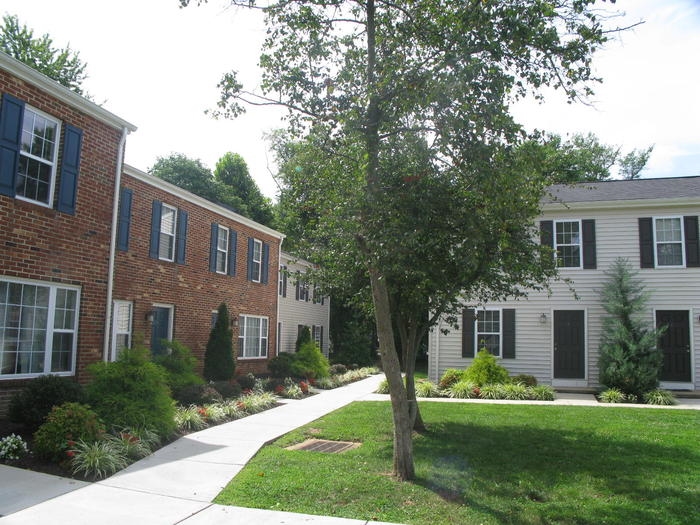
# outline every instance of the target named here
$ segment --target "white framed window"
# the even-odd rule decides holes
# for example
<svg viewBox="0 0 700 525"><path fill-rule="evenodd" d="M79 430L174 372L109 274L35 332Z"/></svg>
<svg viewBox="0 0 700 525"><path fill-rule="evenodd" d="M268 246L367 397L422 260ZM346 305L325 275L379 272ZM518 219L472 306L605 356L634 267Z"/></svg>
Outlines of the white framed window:
<svg viewBox="0 0 700 525"><path fill-rule="evenodd" d="M322 326L316 325L312 325L312 339L321 350L322 348Z"/></svg>
<svg viewBox="0 0 700 525"><path fill-rule="evenodd" d="M268 347L268 325L269 321L267 317L245 315L241 315L239 323L239 358L263 358L267 357Z"/></svg>
<svg viewBox="0 0 700 525"><path fill-rule="evenodd" d="M262 241L257 239L253 239L253 251L251 255L251 261L252 265L251 272L251 280L258 283L261 281L262 267L262 257L263 245Z"/></svg>
<svg viewBox="0 0 700 525"><path fill-rule="evenodd" d="M286 298L287 270L287 266L283 264L280 268L278 282L278 295Z"/></svg>
<svg viewBox="0 0 700 525"><path fill-rule="evenodd" d="M25 106L22 127L18 174L16 181L16 194L18 198L34 202L48 207L52 207L56 173L58 146L58 139L60 135L60 122L53 118L29 106Z"/></svg>
<svg viewBox="0 0 700 525"><path fill-rule="evenodd" d="M174 262L175 250L177 215L177 209L166 204L162 204L161 213L160 230L160 234L158 249L158 253L159 259Z"/></svg>
<svg viewBox="0 0 700 525"><path fill-rule="evenodd" d="M581 223L578 219L571 221L555 221L554 246L558 266L566 268L582 268L582 246Z"/></svg>
<svg viewBox="0 0 700 525"><path fill-rule="evenodd" d="M0 279L0 378L19 378L51 373L61 375L68 375L74 373L77 338L80 291L78 287L67 286L26 280Z"/></svg>
<svg viewBox="0 0 700 525"><path fill-rule="evenodd" d="M113 304L112 342L112 352L111 356L112 360L116 360L122 350L126 348L131 348L132 334L132 329L133 307L132 303L128 301L115 300Z"/></svg>
<svg viewBox="0 0 700 525"><path fill-rule="evenodd" d="M502 330L501 311L497 309L487 309L476 311L475 347L478 351L485 347L493 356L501 357Z"/></svg>
<svg viewBox="0 0 700 525"><path fill-rule="evenodd" d="M659 217L654 219L654 235L656 267L681 267L685 266L684 234L682 217Z"/></svg>
<svg viewBox="0 0 700 525"><path fill-rule="evenodd" d="M229 261L228 262L229 244L229 229L219 225L217 233L216 262L216 273L227 274Z"/></svg>

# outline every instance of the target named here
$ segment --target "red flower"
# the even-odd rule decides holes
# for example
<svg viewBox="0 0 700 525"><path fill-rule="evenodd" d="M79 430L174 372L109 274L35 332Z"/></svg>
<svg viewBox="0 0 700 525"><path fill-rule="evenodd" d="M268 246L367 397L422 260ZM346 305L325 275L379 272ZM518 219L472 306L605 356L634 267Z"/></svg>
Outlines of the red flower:
<svg viewBox="0 0 700 525"><path fill-rule="evenodd" d="M304 394L308 394L309 390L309 386L306 382L302 381L300 381L299 386L302 391Z"/></svg>
<svg viewBox="0 0 700 525"><path fill-rule="evenodd" d="M279 385L275 387L275 393L280 394L281 394L285 391L284 386L280 385Z"/></svg>
<svg viewBox="0 0 700 525"><path fill-rule="evenodd" d="M70 458L74 457L75 456L75 452L72 450L67 450L66 453L66 455Z"/></svg>

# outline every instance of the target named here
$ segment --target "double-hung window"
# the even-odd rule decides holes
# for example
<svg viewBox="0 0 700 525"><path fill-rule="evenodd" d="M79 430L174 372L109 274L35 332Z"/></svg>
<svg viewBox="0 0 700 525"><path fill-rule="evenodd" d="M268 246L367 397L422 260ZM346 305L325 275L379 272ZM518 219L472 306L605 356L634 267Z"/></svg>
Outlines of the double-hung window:
<svg viewBox="0 0 700 525"><path fill-rule="evenodd" d="M263 245L261 241L257 239L253 239L253 245L252 243L253 250L251 256L251 281L259 283L261 281L262 267L262 247Z"/></svg>
<svg viewBox="0 0 700 525"><path fill-rule="evenodd" d="M229 261L228 262L229 244L229 229L219 225L217 235L216 258L216 273L227 274Z"/></svg>
<svg viewBox="0 0 700 525"><path fill-rule="evenodd" d="M55 180L58 149L57 142L60 135L60 122L28 106L25 105L22 126L19 162L15 191L17 197L47 206L52 206Z"/></svg>
<svg viewBox="0 0 700 525"><path fill-rule="evenodd" d="M501 356L501 347L502 331L500 314L500 310L478 310L476 318L476 328L475 332L476 342L476 348L480 349L485 348L496 357Z"/></svg>
<svg viewBox="0 0 700 525"><path fill-rule="evenodd" d="M568 268L581 268L581 256L582 252L581 245L581 224L579 220L573 221L555 221L555 226L554 247L558 266Z"/></svg>
<svg viewBox="0 0 700 525"><path fill-rule="evenodd" d="M268 346L268 318L258 316L240 315L239 350L238 358L263 358L267 356Z"/></svg>
<svg viewBox="0 0 700 525"><path fill-rule="evenodd" d="M0 280L0 377L7 378L25 377L42 374L68 374L74 372L79 308L79 288L24 280Z"/></svg>
<svg viewBox="0 0 700 525"><path fill-rule="evenodd" d="M664 217L654 219L654 234L656 261L656 266L670 266L681 267L685 265L684 256L683 241L684 237L683 232L683 222L680 217Z"/></svg>
<svg viewBox="0 0 700 525"><path fill-rule="evenodd" d="M174 261L175 251L176 230L177 218L177 209L166 204L162 204L160 223L159 244L159 250L158 255L160 260Z"/></svg>
<svg viewBox="0 0 700 525"><path fill-rule="evenodd" d="M112 359L115 360L123 349L131 347L132 322L133 312L133 307L132 302L116 300L113 306L112 349Z"/></svg>

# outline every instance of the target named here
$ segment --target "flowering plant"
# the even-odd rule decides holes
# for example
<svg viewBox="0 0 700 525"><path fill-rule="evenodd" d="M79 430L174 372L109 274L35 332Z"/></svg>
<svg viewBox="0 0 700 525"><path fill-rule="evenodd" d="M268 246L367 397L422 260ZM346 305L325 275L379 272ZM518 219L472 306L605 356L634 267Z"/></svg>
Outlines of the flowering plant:
<svg viewBox="0 0 700 525"><path fill-rule="evenodd" d="M14 433L0 439L0 461L16 460L28 452L27 444L21 437L14 434Z"/></svg>

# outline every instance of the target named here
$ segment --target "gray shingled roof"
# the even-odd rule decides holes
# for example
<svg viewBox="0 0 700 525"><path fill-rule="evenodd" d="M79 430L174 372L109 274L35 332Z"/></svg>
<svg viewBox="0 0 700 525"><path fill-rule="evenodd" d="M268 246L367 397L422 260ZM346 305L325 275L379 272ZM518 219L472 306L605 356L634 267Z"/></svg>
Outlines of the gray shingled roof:
<svg viewBox="0 0 700 525"><path fill-rule="evenodd" d="M550 195L544 197L543 203L562 202L566 203L585 202L619 201L653 199L700 198L700 176L690 177L656 178L629 180L613 180L591 183L580 183L568 185L554 185L549 188Z"/></svg>

